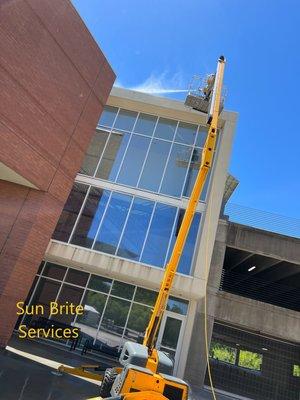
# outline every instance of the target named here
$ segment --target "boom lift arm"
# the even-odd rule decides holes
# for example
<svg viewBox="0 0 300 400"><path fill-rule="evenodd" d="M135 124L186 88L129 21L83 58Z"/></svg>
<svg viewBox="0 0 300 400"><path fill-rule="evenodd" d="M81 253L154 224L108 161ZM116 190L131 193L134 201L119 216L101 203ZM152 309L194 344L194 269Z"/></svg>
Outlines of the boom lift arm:
<svg viewBox="0 0 300 400"><path fill-rule="evenodd" d="M213 156L216 145L218 122L221 104L221 95L225 63L225 59L222 55L218 61L217 71L212 85L212 75L209 81L209 92L204 100L196 96L192 97L190 105L199 110L207 112L207 100L210 99L210 107L208 113L208 121L209 129L202 156L201 164L191 196L187 206L169 262L166 267L164 275L158 295L144 338L143 344L132 342L125 342L119 360L122 368L107 368L100 389L100 399L106 398L112 400L188 400L188 384L181 380L171 375L173 370L173 363L165 354L155 348L158 330L165 310L174 278L199 199L212 163ZM94 376L98 380L102 378L92 372L85 370L96 366L87 366L79 368L68 368L62 365L60 371L90 378Z"/></svg>
<svg viewBox="0 0 300 400"><path fill-rule="evenodd" d="M216 145L218 123L221 101L221 96L223 81L225 63L225 59L222 55L218 61L217 71L215 78L214 87L210 110L208 116L209 129L202 156L200 168L188 203L169 262L166 267L164 275L156 302L144 338L143 345L147 346L149 355L147 367L154 372L156 372L158 359L155 347L156 343L158 329L167 304L168 299L175 275L184 247L198 202L204 186L207 176L212 164L213 155Z"/></svg>

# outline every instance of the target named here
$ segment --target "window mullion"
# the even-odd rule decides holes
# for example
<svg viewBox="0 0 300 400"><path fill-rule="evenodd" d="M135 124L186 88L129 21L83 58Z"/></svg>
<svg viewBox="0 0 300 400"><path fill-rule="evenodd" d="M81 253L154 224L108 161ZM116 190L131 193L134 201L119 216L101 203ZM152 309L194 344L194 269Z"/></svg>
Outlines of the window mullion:
<svg viewBox="0 0 300 400"><path fill-rule="evenodd" d="M133 304L134 304L134 300L133 300L135 296L137 288L137 286L135 286L135 287L132 299L130 305L128 313L124 327L121 339L121 341L123 340L124 336L128 323L128 322L132 308ZM120 346L119 347L120 349Z"/></svg>
<svg viewBox="0 0 300 400"><path fill-rule="evenodd" d="M107 295L104 307L103 308L102 314L100 319L99 322L93 343L94 344L96 343L97 339L100 329L103 319L107 306L108 301L110 297L114 280L112 280L112 284L111 285L108 293L107 294Z"/></svg>
<svg viewBox="0 0 300 400"><path fill-rule="evenodd" d="M140 183L141 178L144 170L145 166L150 150L152 144L154 140L154 133L156 129L159 119L160 118L157 118L152 134L150 140L146 155L142 166L141 169L137 182L136 187L138 187Z"/></svg>
<svg viewBox="0 0 300 400"><path fill-rule="evenodd" d="M191 148L191 153L187 168L186 174L184 180L183 185L180 196L182 199L184 191L187 180L188 175L194 153L195 149L196 151L195 145L192 145ZM198 125L197 133L196 134L196 138L197 136L199 127ZM200 161L201 163L201 160Z"/></svg>
<svg viewBox="0 0 300 400"><path fill-rule="evenodd" d="M111 128L110 126L109 134L104 147L101 155L100 156L99 160L96 167L95 171L93 175L93 177L95 177L99 167L104 155L105 151L110 139L112 130L120 111L120 108L118 108L117 112L114 119ZM98 128L98 125L97 126Z"/></svg>
<svg viewBox="0 0 300 400"><path fill-rule="evenodd" d="M177 218L179 218L180 212L180 208L177 208L177 209L174 221L172 228L170 237L167 249L166 254L164 261L164 268L166 265L168 256L172 240L172 238L176 228Z"/></svg>
<svg viewBox="0 0 300 400"><path fill-rule="evenodd" d="M127 215L125 220L124 223L123 227L121 231L120 237L118 243L116 247L115 255L117 255L122 238L128 221L129 217L133 204L135 198L133 197L132 197L130 205L128 209Z"/></svg>
<svg viewBox="0 0 300 400"><path fill-rule="evenodd" d="M145 246L148 236L152 222L156 208L156 207L158 203L156 202L153 207L152 213L150 218L148 227L146 233L145 237L141 251L140 256L138 260L139 262L142 258L142 257Z"/></svg>
<svg viewBox="0 0 300 400"><path fill-rule="evenodd" d="M117 180L119 176L121 169L123 165L126 154L132 139L134 129L138 119L138 117L140 113L138 113L133 126L130 132L128 131L123 131L129 133L130 135L129 139L127 144L121 161L120 164L119 168L116 174L116 176L114 182L117 182Z"/></svg>
<svg viewBox="0 0 300 400"><path fill-rule="evenodd" d="M96 232L91 249L93 249L99 233L100 229L101 226L106 215L109 204L112 196L113 192L111 191L108 198L107 203L104 209L103 214L101 218L97 229Z"/></svg>
<svg viewBox="0 0 300 400"><path fill-rule="evenodd" d="M169 152L164 169L162 175L162 176L159 187L157 192L160 193L162 185L165 175L165 173L167 169L169 161L172 151L172 150L174 146L175 138L179 124L179 121L177 121L177 123L174 135L171 144Z"/></svg>
<svg viewBox="0 0 300 400"><path fill-rule="evenodd" d="M81 206L77 217L73 227L69 236L69 238L67 242L69 244L71 243L72 237L78 224L80 218L83 210L87 201L91 188L90 184L89 186L88 184L88 189L84 199Z"/></svg>

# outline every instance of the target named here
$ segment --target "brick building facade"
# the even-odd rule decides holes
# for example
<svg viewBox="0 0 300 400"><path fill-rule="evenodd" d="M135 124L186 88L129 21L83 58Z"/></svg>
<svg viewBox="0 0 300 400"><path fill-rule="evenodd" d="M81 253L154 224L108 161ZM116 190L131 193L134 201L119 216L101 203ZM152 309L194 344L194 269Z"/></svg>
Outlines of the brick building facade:
<svg viewBox="0 0 300 400"><path fill-rule="evenodd" d="M1 3L0 26L1 55L0 59L0 268L0 346L5 346L12 333L16 320L16 302L26 298L38 268L77 173L114 81L115 76L107 61L70 2L66 0L54 1L17 0Z"/></svg>

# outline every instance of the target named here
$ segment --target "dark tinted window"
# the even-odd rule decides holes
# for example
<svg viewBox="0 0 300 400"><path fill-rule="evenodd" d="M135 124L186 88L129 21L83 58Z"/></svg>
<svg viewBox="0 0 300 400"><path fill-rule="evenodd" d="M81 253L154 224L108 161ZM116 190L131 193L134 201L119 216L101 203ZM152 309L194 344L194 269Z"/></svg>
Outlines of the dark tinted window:
<svg viewBox="0 0 300 400"><path fill-rule="evenodd" d="M60 304L72 303L77 306L81 304L81 301L84 290L83 288L79 288L72 286L64 284L60 292L57 302ZM60 314L54 315L53 314L51 319L62 322L66 324L71 324L71 322L75 319L75 315L72 315L72 313L62 313Z"/></svg>
<svg viewBox="0 0 300 400"><path fill-rule="evenodd" d="M96 233L104 212L110 193L111 192L96 188L92 188L89 193L87 200L78 222L74 233L72 237L71 243L90 248L92 246Z"/></svg>
<svg viewBox="0 0 300 400"><path fill-rule="evenodd" d="M130 313L127 325L127 328L124 335L128 340L132 340L137 341L143 338L146 328L151 316L151 309L152 308L137 304L133 304Z"/></svg>
<svg viewBox="0 0 300 400"><path fill-rule="evenodd" d="M114 181L115 180L121 164L124 155L126 150L130 135L125 132L115 132L115 131L111 133L97 171L96 173L96 177L102 179Z"/></svg>
<svg viewBox="0 0 300 400"><path fill-rule="evenodd" d="M29 316L25 319L25 323L28 323L30 319L37 319L40 317L48 317L50 312L50 302L55 301L57 295L61 284L60 282L56 282L45 278L41 278L35 292L32 300L30 304L33 305L42 305L44 308L44 315L39 315Z"/></svg>
<svg viewBox="0 0 300 400"><path fill-rule="evenodd" d="M64 267L60 265L57 265L53 263L47 262L45 266L43 271L43 275L46 276L59 280L63 280L67 268Z"/></svg>
<svg viewBox="0 0 300 400"><path fill-rule="evenodd" d="M79 286L85 286L87 282L88 278L88 273L80 271L73 269L69 269L66 276L65 281Z"/></svg>
<svg viewBox="0 0 300 400"><path fill-rule="evenodd" d="M134 301L152 306L153 306L156 300L157 296L157 292L148 289L140 288L142 287L137 287L137 288Z"/></svg>
<svg viewBox="0 0 300 400"><path fill-rule="evenodd" d="M112 280L108 278L105 278L100 276L92 275L89 282L88 287L92 289L107 293L108 293L112 284Z"/></svg>
<svg viewBox="0 0 300 400"><path fill-rule="evenodd" d="M80 173L87 175L93 176L95 172L98 163L109 135L109 133L102 131L96 131L95 135L93 137L85 156L83 163L81 167Z"/></svg>
<svg viewBox="0 0 300 400"><path fill-rule="evenodd" d="M114 281L111 293L112 294L116 296L131 300L133 296L134 290L134 286L132 285L117 281Z"/></svg>
<svg viewBox="0 0 300 400"><path fill-rule="evenodd" d="M74 183L74 185L67 200L63 210L61 214L53 235L53 239L62 241L67 242L70 236L71 232L73 228L83 202L88 189L88 186L78 183Z"/></svg>

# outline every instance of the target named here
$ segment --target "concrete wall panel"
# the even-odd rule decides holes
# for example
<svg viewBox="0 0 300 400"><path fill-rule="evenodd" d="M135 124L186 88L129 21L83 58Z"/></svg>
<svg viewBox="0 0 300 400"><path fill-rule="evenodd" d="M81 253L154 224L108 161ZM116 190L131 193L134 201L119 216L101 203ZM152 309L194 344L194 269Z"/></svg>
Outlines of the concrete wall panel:
<svg viewBox="0 0 300 400"><path fill-rule="evenodd" d="M241 249L258 254L260 254L287 261L296 263L300 263L300 240L298 239L254 228L249 226L241 225L234 223L229 223L228 235L227 240L227 245L230 246Z"/></svg>
<svg viewBox="0 0 300 400"><path fill-rule="evenodd" d="M290 341L299 343L300 321L300 313L295 311L289 310L269 304L223 292L218 295L219 299L215 315L215 318L223 322L226 322L251 331Z"/></svg>

